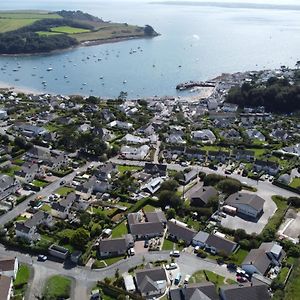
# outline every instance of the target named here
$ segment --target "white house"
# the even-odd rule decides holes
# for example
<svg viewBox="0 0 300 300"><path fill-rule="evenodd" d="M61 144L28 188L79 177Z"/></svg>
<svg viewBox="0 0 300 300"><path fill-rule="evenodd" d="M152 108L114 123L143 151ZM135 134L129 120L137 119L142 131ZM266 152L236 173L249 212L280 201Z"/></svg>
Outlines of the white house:
<svg viewBox="0 0 300 300"><path fill-rule="evenodd" d="M150 149L151 148L147 145L144 145L140 147L136 147L122 146L121 151L121 156L127 159L140 160L144 160L146 156L147 156Z"/></svg>
<svg viewBox="0 0 300 300"><path fill-rule="evenodd" d="M16 276L18 271L19 265L18 260L15 256L15 258L0 258L0 274L1 276L4 275L11 278L16 279Z"/></svg>

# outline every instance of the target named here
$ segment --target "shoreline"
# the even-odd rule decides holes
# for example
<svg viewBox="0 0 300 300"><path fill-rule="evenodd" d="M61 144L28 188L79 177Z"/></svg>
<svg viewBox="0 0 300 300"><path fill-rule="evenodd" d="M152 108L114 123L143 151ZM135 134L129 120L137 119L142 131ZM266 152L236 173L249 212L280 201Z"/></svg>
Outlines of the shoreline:
<svg viewBox="0 0 300 300"><path fill-rule="evenodd" d="M27 57L34 56L38 56L58 54L64 52L71 51L81 47L86 47L107 44L120 42L133 40L140 39L149 39L154 38L158 36L160 36L161 35L157 33L156 35L150 37L146 36L137 36L117 37L108 38L106 39L90 40L82 42L79 42L79 44L74 46L62 49L56 49L51 51L45 52L28 53L6 54L0 54L0 57L12 57L29 56Z"/></svg>
<svg viewBox="0 0 300 300"><path fill-rule="evenodd" d="M32 88L30 88L22 86L16 86L0 81L0 93L3 90L12 91L12 92L28 94L35 94L33 95L45 94L45 92L39 91Z"/></svg>

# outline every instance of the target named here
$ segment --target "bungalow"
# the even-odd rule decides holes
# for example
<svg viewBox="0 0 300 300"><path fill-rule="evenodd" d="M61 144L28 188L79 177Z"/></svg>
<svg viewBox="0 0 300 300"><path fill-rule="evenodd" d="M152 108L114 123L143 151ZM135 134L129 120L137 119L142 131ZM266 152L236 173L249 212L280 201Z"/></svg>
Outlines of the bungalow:
<svg viewBox="0 0 300 300"><path fill-rule="evenodd" d="M18 260L15 256L15 258L0 258L0 276L4 276L2 275L9 277L13 279L16 279L16 276L18 271L19 265Z"/></svg>
<svg viewBox="0 0 300 300"><path fill-rule="evenodd" d="M16 237L24 238L30 241L39 239L39 236L36 231L37 230L37 226L43 224L47 226L51 227L53 223L53 219L51 215L43 211L38 211L29 219L22 223L18 222L15 226Z"/></svg>
<svg viewBox="0 0 300 300"><path fill-rule="evenodd" d="M217 232L217 233L209 235L206 241L206 245L205 246L206 250L208 250L212 253L218 254L223 253L227 256L231 255L236 249L238 244L234 242L227 239L226 239L225 235L222 234Z"/></svg>
<svg viewBox="0 0 300 300"><path fill-rule="evenodd" d="M144 160L148 154L150 148L148 145L144 145L142 146L137 148L126 146L122 146L121 149L121 156L126 159L140 160Z"/></svg>
<svg viewBox="0 0 300 300"><path fill-rule="evenodd" d="M234 149L232 153L232 157L236 160L242 161L246 161L249 162L254 161L255 157L255 152L251 150L246 150Z"/></svg>
<svg viewBox="0 0 300 300"><path fill-rule="evenodd" d="M120 129L127 130L131 129L133 126L133 124L128 122L124 122L116 120L108 124L109 127L112 128L116 128Z"/></svg>
<svg viewBox="0 0 300 300"><path fill-rule="evenodd" d="M207 205L209 202L211 200L217 197L218 197L218 192L214 187L210 186L206 186L197 190L190 195L191 206L199 207L203 207Z"/></svg>
<svg viewBox="0 0 300 300"><path fill-rule="evenodd" d="M282 247L276 242L269 242L265 243L262 243L258 249L252 249L248 254L242 263L242 269L246 272L251 275L255 273L265 276L267 274L271 267L280 266L283 259L286 255Z"/></svg>
<svg viewBox="0 0 300 300"><path fill-rule="evenodd" d="M249 139L254 140L265 141L265 136L259 131L255 129L249 129L245 131L245 132Z"/></svg>
<svg viewBox="0 0 300 300"><path fill-rule="evenodd" d="M216 138L214 134L211 130L207 129L202 129L204 130L192 131L191 134L191 138L196 141L202 141L204 143L209 143L213 144L216 140Z"/></svg>
<svg viewBox="0 0 300 300"><path fill-rule="evenodd" d="M151 142L149 138L144 138L134 135L130 134L127 134L123 137L122 141L126 142L124 143L135 144L143 144Z"/></svg>
<svg viewBox="0 0 300 300"><path fill-rule="evenodd" d="M149 239L155 237L163 236L165 223L166 223L166 219L163 212L159 211L161 212L153 212L152 214L146 213L145 216L145 220L143 223L141 213L129 213L127 217L129 229L130 233L131 233L135 240L140 239ZM154 216L155 213L158 216Z"/></svg>
<svg viewBox="0 0 300 300"><path fill-rule="evenodd" d="M275 163L277 162L268 161L256 160L254 163L253 167L256 172L260 172L263 171L273 176L274 176L279 172L280 168L279 164Z"/></svg>
<svg viewBox="0 0 300 300"><path fill-rule="evenodd" d="M257 282L251 283L238 284L226 285L220 287L220 296L221 300L239 300L243 299L260 300L267 300L271 299L270 293L269 293L267 285L258 281ZM247 297L244 296L247 295Z"/></svg>
<svg viewBox="0 0 300 300"><path fill-rule="evenodd" d="M187 225L174 219L167 221L168 235L168 237L171 239L178 241L183 240L187 245L191 244L191 243L193 239L196 234L196 231L187 227Z"/></svg>
<svg viewBox="0 0 300 300"><path fill-rule="evenodd" d="M160 295L164 294L167 288L168 282L168 280L166 272L164 268L158 267L157 268L147 269L137 270L135 273L135 279L137 288L140 293L143 297L147 297Z"/></svg>
<svg viewBox="0 0 300 300"><path fill-rule="evenodd" d="M259 217L263 212L263 208L264 206L265 200L255 194L254 194L238 192L229 196L225 201L225 205L228 205L236 208L238 213L242 214L255 219Z"/></svg>
<svg viewBox="0 0 300 300"><path fill-rule="evenodd" d="M186 185L190 183L192 180L196 179L198 175L198 171L196 169L192 169L188 172L183 174L184 178L180 180L180 182L182 185Z"/></svg>
<svg viewBox="0 0 300 300"><path fill-rule="evenodd" d="M200 161L205 161L207 153L205 150L202 150L195 147L190 147L192 148L186 148L185 155L187 159L198 159Z"/></svg>
<svg viewBox="0 0 300 300"><path fill-rule="evenodd" d="M197 299L202 300L200 299L207 300L219 300L219 297L216 291L216 286L211 282L205 282L201 283L197 283L184 285L183 287L170 289L169 294L169 299L172 300L195 300Z"/></svg>
<svg viewBox="0 0 300 300"><path fill-rule="evenodd" d="M150 163L146 162L144 168L144 172L148 174L162 176L166 176L167 172L167 165L163 164L158 164Z"/></svg>
<svg viewBox="0 0 300 300"><path fill-rule="evenodd" d="M15 192L21 188L20 182L16 179L7 175L3 174L0 174L0 201L8 197L12 194L17 193Z"/></svg>
<svg viewBox="0 0 300 300"><path fill-rule="evenodd" d="M0 290L1 300L10 300L11 298L13 286L13 283L12 278L9 277L4 275L1 275L0 278Z"/></svg>
<svg viewBox="0 0 300 300"><path fill-rule="evenodd" d="M123 237L124 238L106 239L101 239L99 242L99 254L101 258L107 257L111 257L124 255L126 254L128 249L134 246L134 240L132 234L128 234Z"/></svg>
<svg viewBox="0 0 300 300"><path fill-rule="evenodd" d="M213 151L208 151L208 159L212 161L216 160L217 161L224 163L225 161L229 160L230 156L230 154L229 152L221 151L215 151L211 150Z"/></svg>

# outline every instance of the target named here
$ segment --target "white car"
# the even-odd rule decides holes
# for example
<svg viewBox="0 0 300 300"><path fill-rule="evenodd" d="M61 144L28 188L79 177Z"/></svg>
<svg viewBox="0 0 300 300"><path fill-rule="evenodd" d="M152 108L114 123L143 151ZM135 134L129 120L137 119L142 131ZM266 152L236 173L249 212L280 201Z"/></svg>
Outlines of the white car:
<svg viewBox="0 0 300 300"><path fill-rule="evenodd" d="M180 252L177 250L172 251L170 252L170 256L177 257L181 256L180 255Z"/></svg>
<svg viewBox="0 0 300 300"><path fill-rule="evenodd" d="M184 280L184 284L187 284L189 282L191 275L186 275Z"/></svg>
<svg viewBox="0 0 300 300"><path fill-rule="evenodd" d="M128 254L131 256L135 255L135 250L132 248L131 247L128 251Z"/></svg>
<svg viewBox="0 0 300 300"><path fill-rule="evenodd" d="M166 270L172 270L177 269L177 264L173 263L169 263L171 264L166 265L165 269L166 267Z"/></svg>

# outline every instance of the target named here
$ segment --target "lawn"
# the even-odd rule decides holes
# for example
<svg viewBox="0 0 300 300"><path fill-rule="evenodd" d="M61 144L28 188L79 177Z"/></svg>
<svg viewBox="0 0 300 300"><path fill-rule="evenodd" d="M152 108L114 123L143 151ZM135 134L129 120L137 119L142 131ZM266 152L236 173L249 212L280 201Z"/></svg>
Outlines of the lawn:
<svg viewBox="0 0 300 300"><path fill-rule="evenodd" d="M125 256L117 256L119 257L115 257L104 259L103 261L107 264L105 265L109 266L125 258L123 257Z"/></svg>
<svg viewBox="0 0 300 300"><path fill-rule="evenodd" d="M232 255L230 260L236 264L238 265L242 265L241 264L244 260L248 253L249 252L243 249L239 249L237 252Z"/></svg>
<svg viewBox="0 0 300 300"><path fill-rule="evenodd" d="M264 154L266 150L263 148L248 148L250 149L245 149L247 150L254 151L255 153L255 157L259 157L263 155Z"/></svg>
<svg viewBox="0 0 300 300"><path fill-rule="evenodd" d="M30 275L30 270L28 266L21 264L17 273L16 280L14 282L14 286L20 286L26 284L28 282Z"/></svg>
<svg viewBox="0 0 300 300"><path fill-rule="evenodd" d="M174 249L174 243L171 241L167 239L164 239L163 246L162 245L162 250L170 250L170 251Z"/></svg>
<svg viewBox="0 0 300 300"><path fill-rule="evenodd" d="M295 266L292 272L288 282L285 289L285 295L284 300L295 300L299 299L300 291L300 270L299 259L295 264Z"/></svg>
<svg viewBox="0 0 300 300"><path fill-rule="evenodd" d="M112 231L112 238L116 238L121 237L129 232L127 230L127 226L124 220L123 222L116 226Z"/></svg>
<svg viewBox="0 0 300 300"><path fill-rule="evenodd" d="M3 170L3 173L9 176L14 176L15 173L21 170L21 167L17 165L12 165L12 166L8 168Z"/></svg>
<svg viewBox="0 0 300 300"><path fill-rule="evenodd" d="M278 278L278 279L280 283L284 283L285 280L288 274L289 270L289 268L287 267L283 267L280 271L277 278Z"/></svg>
<svg viewBox="0 0 300 300"><path fill-rule="evenodd" d="M193 274L190 280L191 283L199 283L209 281L215 284L217 288L225 284L225 278L213 272L205 270L200 270L202 271L197 271L197 272Z"/></svg>
<svg viewBox="0 0 300 300"><path fill-rule="evenodd" d="M52 33L53 32L60 33L71 34L86 33L91 31L88 29L79 28L68 26L60 26L58 27L53 27L50 29Z"/></svg>
<svg viewBox="0 0 300 300"><path fill-rule="evenodd" d="M43 188L44 187L48 185L48 182L40 180L34 180L32 183L34 186Z"/></svg>
<svg viewBox="0 0 300 300"><path fill-rule="evenodd" d="M71 280L68 278L63 276L57 275L48 278L45 285L44 288L43 296L47 299L54 299L69 298L70 296L71 284Z"/></svg>
<svg viewBox="0 0 300 300"><path fill-rule="evenodd" d="M122 174L127 171L135 172L140 170L143 168L136 166L132 166L118 165L118 171Z"/></svg>
<svg viewBox="0 0 300 300"><path fill-rule="evenodd" d="M66 187L61 187L55 191L55 194L58 194L62 196L66 196L70 193L74 191L74 188Z"/></svg>
<svg viewBox="0 0 300 300"><path fill-rule="evenodd" d="M49 204L44 204L41 208L42 211L46 212L50 212L51 210L51 206L47 205Z"/></svg>
<svg viewBox="0 0 300 300"><path fill-rule="evenodd" d="M157 208L151 205L147 205L143 207L144 212L154 212L156 209Z"/></svg>
<svg viewBox="0 0 300 300"><path fill-rule="evenodd" d="M300 186L300 178L294 178L292 182L291 182L289 186L293 187L294 188L299 188Z"/></svg>

